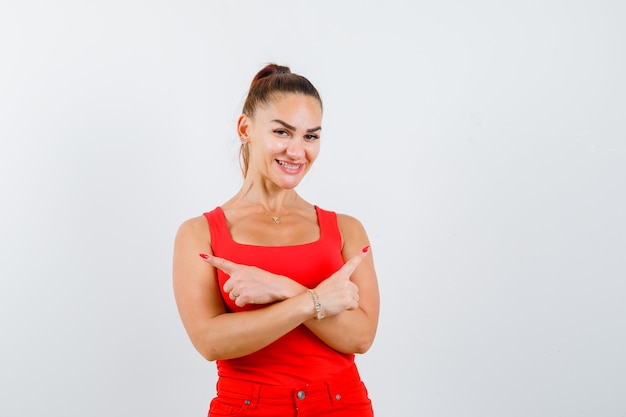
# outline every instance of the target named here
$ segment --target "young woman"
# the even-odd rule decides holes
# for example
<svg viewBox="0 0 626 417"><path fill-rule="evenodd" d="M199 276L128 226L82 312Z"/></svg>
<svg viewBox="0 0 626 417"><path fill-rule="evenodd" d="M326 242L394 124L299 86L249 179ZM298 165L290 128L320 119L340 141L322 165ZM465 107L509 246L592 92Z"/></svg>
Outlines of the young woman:
<svg viewBox="0 0 626 417"><path fill-rule="evenodd" d="M317 90L306 78L290 72L289 68L270 63L255 76L237 124L244 178L242 187L230 200L201 216L188 220L181 225L175 240L173 272L175 297L183 324L195 348L209 361L216 361L218 374L217 393L210 406L209 416L373 416L371 402L354 362L354 354L367 352L374 340L379 316L379 292L368 238L362 224L353 217L325 210L304 200L295 190L318 156L322 129L322 102Z"/></svg>

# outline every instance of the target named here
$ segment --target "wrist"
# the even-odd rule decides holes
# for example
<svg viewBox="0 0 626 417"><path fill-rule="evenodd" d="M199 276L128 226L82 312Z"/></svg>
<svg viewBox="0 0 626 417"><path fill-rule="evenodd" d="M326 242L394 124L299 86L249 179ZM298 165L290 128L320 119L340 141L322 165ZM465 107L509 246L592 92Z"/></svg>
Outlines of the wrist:
<svg viewBox="0 0 626 417"><path fill-rule="evenodd" d="M279 299L284 300L292 298L297 296L303 293L306 288L294 281L287 277L281 276L282 280L276 291Z"/></svg>

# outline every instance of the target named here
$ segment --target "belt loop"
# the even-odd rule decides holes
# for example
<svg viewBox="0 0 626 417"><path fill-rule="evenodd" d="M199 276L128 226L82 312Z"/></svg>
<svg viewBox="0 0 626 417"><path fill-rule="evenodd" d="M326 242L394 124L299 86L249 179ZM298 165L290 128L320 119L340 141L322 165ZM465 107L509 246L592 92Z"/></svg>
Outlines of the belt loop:
<svg viewBox="0 0 626 417"><path fill-rule="evenodd" d="M334 395L335 395L333 391L333 386L327 381L325 384L327 389L327 393L331 406L335 406L335 400Z"/></svg>
<svg viewBox="0 0 626 417"><path fill-rule="evenodd" d="M326 382L326 386L328 387L328 394L332 405L336 407L343 405L342 396L343 388L348 384L356 383L361 381L357 367L354 364L342 372L338 375Z"/></svg>
<svg viewBox="0 0 626 417"><path fill-rule="evenodd" d="M261 385L259 384L254 384L250 392L251 392L251 399L250 397L251 403L249 407L251 410L255 410L257 407L258 403L260 399L260 390Z"/></svg>

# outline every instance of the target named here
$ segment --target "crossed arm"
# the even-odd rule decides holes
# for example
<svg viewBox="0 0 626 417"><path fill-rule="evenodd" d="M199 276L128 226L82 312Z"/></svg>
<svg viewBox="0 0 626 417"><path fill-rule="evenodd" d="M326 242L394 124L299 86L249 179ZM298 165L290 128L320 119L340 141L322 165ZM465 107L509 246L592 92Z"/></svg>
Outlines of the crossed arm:
<svg viewBox="0 0 626 417"><path fill-rule="evenodd" d="M369 250L362 251L369 244L364 229L356 219L339 215L338 220L344 243L342 253L346 263L334 274L327 278L314 289L318 296L325 318L317 321L312 297L306 288L288 277L272 274L257 267L241 265L205 253L210 245L210 233L203 217L192 219L182 224L176 238L174 253L174 293L183 324L195 348L208 360L235 358L252 353L266 346L301 324L305 325L330 347L345 353L362 353L368 350L372 343L376 332L379 308L379 292L372 257ZM223 289L241 306L249 303L270 305L253 311L227 313L218 287L215 267L221 269L230 276ZM197 256L202 253L207 255L204 260Z"/></svg>

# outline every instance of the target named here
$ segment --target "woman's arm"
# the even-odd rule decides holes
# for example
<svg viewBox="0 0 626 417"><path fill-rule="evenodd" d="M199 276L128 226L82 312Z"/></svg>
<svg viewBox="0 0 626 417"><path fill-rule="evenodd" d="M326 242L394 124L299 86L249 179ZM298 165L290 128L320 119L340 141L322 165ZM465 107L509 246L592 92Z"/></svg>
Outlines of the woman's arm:
<svg viewBox="0 0 626 417"><path fill-rule="evenodd" d="M358 287L358 308L344 311L336 315L319 320L311 319L305 322L306 326L328 345L339 351L346 353L364 353L372 346L377 329L380 303L378 285L372 256L366 256L350 277L350 281ZM345 261L352 259L365 247L369 245L368 237L361 223L353 217L337 214L338 222L343 241L342 255ZM320 303L324 306L327 295L323 287L328 284L327 279L316 288Z"/></svg>
<svg viewBox="0 0 626 417"><path fill-rule="evenodd" d="M362 353L369 349L373 341L378 320L378 289L371 256L361 250L369 244L364 230L358 221L346 216L337 216L343 239L343 257L347 260L344 266L315 289L326 317L320 321L312 319L316 315L312 297L305 287L286 277L275 275L255 267L240 265L209 255L204 262L197 256L210 250L210 233L205 218L199 217L188 221L181 225L176 237L174 252L174 293L183 324L194 346L207 360L228 359L252 353L266 346L303 323L328 345L344 353ZM223 303L214 267L220 268L232 277L225 283L225 291L237 296L236 303L241 306L249 303L264 304L279 300L268 307L252 311L228 314Z"/></svg>
<svg viewBox="0 0 626 417"><path fill-rule="evenodd" d="M227 359L243 356L254 352L268 345L315 315L315 311L310 294L305 292L258 310L227 314L218 286L215 267L201 260L198 254L210 251L210 232L206 221L202 216L184 222L179 229L175 240L173 266L173 282L175 298L183 324L194 346L202 356L208 360Z"/></svg>

